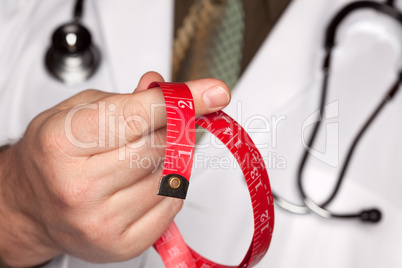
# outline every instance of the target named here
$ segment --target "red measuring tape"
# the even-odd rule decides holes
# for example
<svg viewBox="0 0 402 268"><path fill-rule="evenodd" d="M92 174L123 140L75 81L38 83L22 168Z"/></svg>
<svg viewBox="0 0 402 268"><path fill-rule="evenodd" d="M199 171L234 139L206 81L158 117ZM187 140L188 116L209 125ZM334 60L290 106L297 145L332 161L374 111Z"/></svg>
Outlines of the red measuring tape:
<svg viewBox="0 0 402 268"><path fill-rule="evenodd" d="M237 267L251 267L257 264L267 252L272 236L274 224L274 214L273 199L270 187L268 175L262 158L257 148L247 133L238 123L225 113L221 111L204 116L195 118L195 109L191 92L185 83L160 83L155 82L150 84L148 88L161 87L166 102L167 124L167 131L166 154L163 171L160 183L158 194L173 197L185 199L187 193L192 166L194 150L195 130L195 124L204 128L214 135L229 149L239 164L245 177L251 200L254 219L254 232L251 244L242 262ZM220 267L233 267L218 264L204 258L187 246L174 222L154 245L167 268L186 268L195 267L199 268Z"/></svg>

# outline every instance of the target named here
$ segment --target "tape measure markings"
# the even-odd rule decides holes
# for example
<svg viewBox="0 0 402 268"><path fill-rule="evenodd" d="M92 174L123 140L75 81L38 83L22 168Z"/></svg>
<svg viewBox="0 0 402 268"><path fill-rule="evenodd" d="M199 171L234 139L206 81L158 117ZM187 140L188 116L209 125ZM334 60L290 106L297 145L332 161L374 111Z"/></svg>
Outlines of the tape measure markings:
<svg viewBox="0 0 402 268"><path fill-rule="evenodd" d="M184 198L187 191L178 195L178 191L171 188L176 188L183 191L181 183L187 184L183 187L188 187L191 172L194 149L195 129L195 124L204 128L215 136L227 147L238 163L245 177L250 196L254 219L254 232L250 246L243 260L238 267L251 267L260 261L267 251L272 237L274 219L272 195L264 162L258 150L245 130L229 116L221 111L197 118L194 115L194 104L190 91L185 84L165 83L152 83L149 87L160 86L165 97L167 116L167 138L166 159L158 194L166 190L168 196ZM221 268L232 267L217 264L201 256L186 245L176 226L173 222L170 227L154 245L168 268L210 268L214 267ZM177 184L171 184L172 180Z"/></svg>

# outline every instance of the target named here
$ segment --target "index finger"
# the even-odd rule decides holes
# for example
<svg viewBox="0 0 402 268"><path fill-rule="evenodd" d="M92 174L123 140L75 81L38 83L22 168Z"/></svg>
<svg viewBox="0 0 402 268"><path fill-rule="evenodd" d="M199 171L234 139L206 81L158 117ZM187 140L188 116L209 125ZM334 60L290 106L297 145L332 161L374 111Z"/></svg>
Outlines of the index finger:
<svg viewBox="0 0 402 268"><path fill-rule="evenodd" d="M136 141L149 132L166 126L166 111L164 108L164 97L160 88L153 88L148 90L132 93L134 94L120 94L106 97L95 102L77 106L66 112L65 121L65 133L68 139L74 146L73 154L79 156L88 156L109 151ZM224 82L214 79L201 79L192 81L186 83L191 91L194 101L196 115L202 115L214 112L222 109L230 102L230 90Z"/></svg>

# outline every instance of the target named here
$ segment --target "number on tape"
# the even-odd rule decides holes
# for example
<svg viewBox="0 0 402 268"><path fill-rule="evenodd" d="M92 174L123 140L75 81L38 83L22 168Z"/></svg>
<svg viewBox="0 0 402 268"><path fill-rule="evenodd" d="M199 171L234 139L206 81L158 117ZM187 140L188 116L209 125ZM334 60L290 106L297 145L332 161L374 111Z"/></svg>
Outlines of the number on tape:
<svg viewBox="0 0 402 268"><path fill-rule="evenodd" d="M194 104L191 92L184 83L151 83L149 88L160 86L165 97L167 118L167 131L166 156L158 194L178 198L186 198L192 166L194 150L195 130L195 124L204 128L217 137L229 150L238 162L245 177L251 200L254 219L254 231L252 241L247 253L243 260L237 267L251 267L258 263L267 252L272 236L274 224L274 214L273 199L270 187L268 175L262 157L250 137L242 127L228 115L221 111L197 118L195 118ZM162 258L166 267L171 268L184 268L197 267L201 268L216 267L222 268L227 266L217 264L201 256L187 246L175 224L173 223L154 246Z"/></svg>

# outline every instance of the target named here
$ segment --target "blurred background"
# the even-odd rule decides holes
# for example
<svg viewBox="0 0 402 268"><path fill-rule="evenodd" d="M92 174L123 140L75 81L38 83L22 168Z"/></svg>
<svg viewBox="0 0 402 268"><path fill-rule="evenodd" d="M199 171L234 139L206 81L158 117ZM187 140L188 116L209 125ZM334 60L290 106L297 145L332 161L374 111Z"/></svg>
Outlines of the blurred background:
<svg viewBox="0 0 402 268"><path fill-rule="evenodd" d="M86 0L79 21L90 30L93 46L99 50L99 61L82 60L86 65L70 59L67 51L52 56L50 64L44 62L52 43L51 38L57 27L72 20L75 1L15 0L0 0L0 144L19 140L30 121L40 112L85 89L92 88L119 93L132 92L143 73L151 70L160 72L168 81L183 81L204 77L216 77L226 82L232 88L232 103L224 110L247 130L259 148L267 166L272 188L279 195L296 204L304 204L297 186L297 171L319 112L323 74L322 68L325 55L324 41L328 24L342 8L355 1L343 0L324 1L320 0L225 0L186 1L160 0L134 1ZM314 214L295 215L276 207L274 235L268 253L256 267L402 267L402 231L400 227L402 220L402 140L402 95L399 91L383 109L362 137L351 160L340 191L328 208L334 213L353 214L365 209L378 208L382 213L382 220L375 224L353 219L325 219ZM398 77L401 68L402 42L402 1L392 1L394 18L372 9L360 9L350 14L339 26L333 47L327 97L325 101L326 112L303 173L303 185L308 196L319 204L325 201L332 192L352 141L366 120ZM222 164L222 159L233 159L228 150L212 143L213 137L205 134L198 138L198 149L188 197L176 221L185 239L192 248L206 257L220 263L236 265L243 259L252 238L253 222L250 200L241 170L234 161L228 165ZM151 249L136 260L110 265L111 267L164 267L155 251ZM69 256L61 256L46 267L109 267L87 263ZM86 57L95 57L90 48L83 45ZM79 68L87 72L83 78L74 74ZM218 159L218 166L211 163L211 157ZM58 49L64 45L56 42L52 45Z"/></svg>

